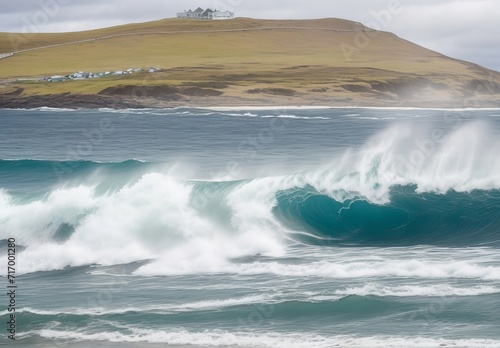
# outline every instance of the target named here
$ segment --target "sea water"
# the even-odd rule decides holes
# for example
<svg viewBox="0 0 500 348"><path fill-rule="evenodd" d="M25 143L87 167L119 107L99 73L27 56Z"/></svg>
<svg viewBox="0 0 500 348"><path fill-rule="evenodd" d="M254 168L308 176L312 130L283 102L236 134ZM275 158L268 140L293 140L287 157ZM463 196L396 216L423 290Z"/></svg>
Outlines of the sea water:
<svg viewBox="0 0 500 348"><path fill-rule="evenodd" d="M196 347L500 347L500 110L378 109L310 109L285 107L270 109L206 109L74 110L64 109L0 110L0 268L1 276L0 319L1 345L29 347L176 347L190 345ZM8 242L15 240L16 341L9 340Z"/></svg>

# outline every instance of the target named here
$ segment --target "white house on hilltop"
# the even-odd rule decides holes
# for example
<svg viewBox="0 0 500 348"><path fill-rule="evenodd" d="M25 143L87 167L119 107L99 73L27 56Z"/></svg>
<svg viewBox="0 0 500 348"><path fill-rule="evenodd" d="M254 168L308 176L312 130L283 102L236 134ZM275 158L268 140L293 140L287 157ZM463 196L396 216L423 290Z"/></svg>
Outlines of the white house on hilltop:
<svg viewBox="0 0 500 348"><path fill-rule="evenodd" d="M212 19L227 19L234 18L234 13L233 13L229 11L219 11L217 10L212 13Z"/></svg>
<svg viewBox="0 0 500 348"><path fill-rule="evenodd" d="M234 18L234 13L227 11L223 11L208 9L204 10L200 7L193 11L191 10L177 13L177 18L192 18L199 19L214 20L227 19Z"/></svg>

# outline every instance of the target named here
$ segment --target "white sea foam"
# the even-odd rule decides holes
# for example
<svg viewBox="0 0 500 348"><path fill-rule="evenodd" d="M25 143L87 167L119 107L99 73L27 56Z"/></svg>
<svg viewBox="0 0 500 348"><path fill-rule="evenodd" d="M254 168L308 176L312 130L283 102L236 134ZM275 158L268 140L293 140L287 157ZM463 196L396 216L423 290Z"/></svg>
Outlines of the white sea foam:
<svg viewBox="0 0 500 348"><path fill-rule="evenodd" d="M200 109L203 109L217 111L257 111L278 110L318 110L331 109L335 109L335 107L325 106L242 106L238 107L205 107Z"/></svg>
<svg viewBox="0 0 500 348"><path fill-rule="evenodd" d="M250 113L246 112L248 113L227 113L223 114L223 116L227 116L242 117L259 117L257 116L259 115Z"/></svg>
<svg viewBox="0 0 500 348"><path fill-rule="evenodd" d="M326 110L330 109L334 110L337 109L341 110L346 109L379 110L400 110L404 111L419 110L446 111L454 111L458 112L469 111L498 111L500 108L437 108L415 107L377 107L355 106L299 106L283 105L281 106L248 106L228 107L216 106L199 108L203 110L206 109L216 111L232 111L255 110ZM187 106L183 108L189 107Z"/></svg>
<svg viewBox="0 0 500 348"><path fill-rule="evenodd" d="M165 314L179 312L213 310L219 310L227 307L258 304L264 303L268 304L277 302L277 297L269 294L261 294L259 295L252 295L233 298L196 301L184 303L158 304L154 305L145 305L140 307L126 306L118 308L88 307L85 306L73 308L64 308L52 310L48 310L26 307L18 309L18 313L30 313L49 316L56 315L83 315L100 316L116 314L121 314L134 312L149 313L158 313ZM1 311L0 315L6 315L9 311Z"/></svg>
<svg viewBox="0 0 500 348"><path fill-rule="evenodd" d="M408 277L426 279L479 279L489 281L500 281L500 266L481 265L468 261L452 261L432 262L420 260L391 259L393 260L352 262L346 261L328 261L312 262L308 264L286 264L278 262L257 262L246 264L218 264L216 269L205 267L191 268L165 267L162 259L137 269L134 274L147 276L156 275L173 275L188 274L206 271L211 272L245 275L270 274L291 277L302 277L306 276L323 278L342 279L368 278L373 280L386 277Z"/></svg>
<svg viewBox="0 0 500 348"><path fill-rule="evenodd" d="M438 134L430 130L417 128L412 124L397 124L376 135L360 149L347 151L341 158L333 160L331 165L322 170L306 173L298 182L296 178L291 179L294 184L309 184L339 200L362 195L373 202L386 203L390 201L390 188L395 185L405 185L416 184L418 192L433 192L444 193L450 190L461 192L467 192L477 189L500 189L500 158L496 149L500 148L500 138L487 123L474 122L465 124L448 134Z"/></svg>
<svg viewBox="0 0 500 348"><path fill-rule="evenodd" d="M500 143L500 139L493 130L488 129L488 124L475 122L463 125L433 144L427 142L429 133L406 124L393 126L377 135L360 149L349 151L326 168L288 176L259 178L234 185L220 194L216 200L201 208L192 203L194 184L173 178L168 174L150 173L117 191L98 194L93 186L61 187L48 194L44 199L22 204L15 201L4 191L0 191L0 239L6 239L15 233L18 243L28 247L22 252L23 260L18 271L24 273L90 264L111 265L149 259L156 260L136 270L139 275L211 273L221 272L251 274L270 273L289 275L305 274L328 277L357 276L403 276L499 279L500 269L471 263L449 262L438 264L433 262L400 260L386 264L324 263L305 265L286 265L275 263L236 265L230 262L231 258L258 254L274 256L284 255L287 250L287 229L278 222L271 209L276 205L276 194L282 190L309 185L339 201L360 196L377 203L390 202L390 190L393 185L416 184L419 192L432 191L443 193L449 190L463 191L500 188L500 158L497 153ZM63 224L75 229L67 238L54 238ZM417 157L421 162L410 162Z"/></svg>
<svg viewBox="0 0 500 348"><path fill-rule="evenodd" d="M64 108L43 107L42 107L41 107L33 109L33 110L49 112L67 112L78 111L78 109Z"/></svg>
<svg viewBox="0 0 500 348"><path fill-rule="evenodd" d="M367 296L369 295L387 297L385 296L404 297L412 297L416 296L421 297L461 296L474 296L500 293L500 287L490 286L479 286L457 287L446 284L418 285L402 285L398 286L390 285L385 285L377 283L370 283L362 286L354 287L348 287L344 289L335 291L335 295L352 295Z"/></svg>
<svg viewBox="0 0 500 348"><path fill-rule="evenodd" d="M351 295L389 297L425 297L474 296L496 294L500 293L500 287L487 285L464 287L451 286L447 284L411 285L390 285L372 282L364 285L346 287L342 289L315 291L304 291L300 288L291 287L286 290L286 294L281 292L267 293L230 298L195 301L183 303L166 303L136 307L122 306L118 308L90 307L85 306L80 307L49 310L27 307L19 308L18 313L30 313L47 316L62 315L80 315L101 316L136 312L170 314L178 312L204 311L211 310L220 310L224 308L235 306L265 304L267 305L293 301L308 302L328 302L337 301ZM0 315L7 315L8 311L1 311Z"/></svg>
<svg viewBox="0 0 500 348"><path fill-rule="evenodd" d="M40 244L52 241L52 238L61 224L66 223L73 225L78 225L83 214L93 209L99 204L100 198L93 196L93 188L84 186L74 187L75 188L58 189L49 194L45 200L36 201L23 205L18 205L4 192L0 191L0 221L3 233L0 232L0 237L4 238L8 238L8 233L15 231L16 239L18 243L26 246Z"/></svg>
<svg viewBox="0 0 500 348"><path fill-rule="evenodd" d="M294 119L313 120L327 120L331 119L330 117L312 116L300 116L287 114L283 114L281 115L264 115L260 117L265 118L283 118Z"/></svg>
<svg viewBox="0 0 500 348"><path fill-rule="evenodd" d="M247 265L237 265L238 271L244 274L269 273L291 276L312 276L330 278L368 278L391 277L442 278L448 278L455 279L460 278L471 279L500 280L500 267L496 266L481 266L469 261L455 261L429 262L421 260L411 260L398 259L375 262L323 262L313 263L306 265L290 265L275 263L258 263Z"/></svg>
<svg viewBox="0 0 500 348"><path fill-rule="evenodd" d="M1 233L3 239L8 238L7 231L15 231L18 243L28 247L23 252L19 272L24 273L97 263L107 265L126 263L146 259L156 259L135 271L137 275L175 275L204 273L271 274L291 276L310 276L332 278L380 277L389 276L432 278L472 278L490 280L500 280L500 267L494 266L487 257L483 263L480 255L473 255L465 260L423 256L416 252L412 255L386 251L385 257L376 258L368 250L364 256L357 256L337 254L334 260L327 258L318 262L290 265L276 261L239 264L228 260L237 257L260 254L274 256L285 255L287 247L286 230L276 222L271 210L275 202L274 193L283 185L280 181L269 178L250 181L237 187L221 202L229 208L230 221L224 226L212 215L207 215L189 206L190 185L179 183L167 176L149 173L136 183L117 192L99 196L89 187L56 190L43 201L37 201L24 205L15 205L5 192L0 193L0 220L5 228ZM75 231L67 241L54 241L53 238L62 222L75 225Z"/></svg>
<svg viewBox="0 0 500 348"><path fill-rule="evenodd" d="M71 340L121 342L148 343L160 343L174 345L188 345L208 347L217 347L221 346L234 347L271 347L298 348L309 347L314 348L347 347L397 347L420 348L449 347L485 348L500 347L500 341L487 339L438 339L422 337L409 337L371 336L364 337L347 335L340 335L328 337L312 333L271 333L231 332L220 330L206 330L202 332L190 332L186 330L176 329L165 331L129 328L132 333L128 334L117 332L90 333L71 331L61 331L49 329L25 333L29 334L36 334L45 338Z"/></svg>
<svg viewBox="0 0 500 348"><path fill-rule="evenodd" d="M201 270L215 272L232 258L261 253L265 255L283 255L285 246L281 241L280 235L276 234L271 209L273 201L264 204L265 198L243 189L240 198L228 206L233 220L223 225L189 205L192 185L180 182L166 175L158 174L146 174L136 183L124 187L117 192L111 192L98 196L93 187L62 188L54 191L45 199L22 205L11 204L10 197L3 192L0 196L2 229L0 238L8 238L11 231L15 231L17 243L28 247L22 253L23 261L18 268L20 273L59 269L69 266L92 264L113 265L154 258L164 267L175 269L182 273L189 273ZM75 230L66 242L52 240L62 223L73 225Z"/></svg>

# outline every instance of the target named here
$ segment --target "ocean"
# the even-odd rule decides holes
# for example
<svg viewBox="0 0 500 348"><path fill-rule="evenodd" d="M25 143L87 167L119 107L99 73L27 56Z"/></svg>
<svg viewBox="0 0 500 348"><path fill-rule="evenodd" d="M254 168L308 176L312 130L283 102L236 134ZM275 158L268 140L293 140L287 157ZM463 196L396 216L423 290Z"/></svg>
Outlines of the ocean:
<svg viewBox="0 0 500 348"><path fill-rule="evenodd" d="M0 346L39 347L309 347L500 347L500 109L462 110L396 108L275 108L249 108L90 110L50 109L0 110L0 327Z"/></svg>

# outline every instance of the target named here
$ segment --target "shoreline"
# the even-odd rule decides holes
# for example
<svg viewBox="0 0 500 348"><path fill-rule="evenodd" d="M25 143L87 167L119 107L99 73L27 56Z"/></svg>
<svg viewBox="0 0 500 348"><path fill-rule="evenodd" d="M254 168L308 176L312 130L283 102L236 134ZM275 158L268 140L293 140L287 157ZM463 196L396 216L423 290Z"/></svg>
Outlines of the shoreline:
<svg viewBox="0 0 500 348"><path fill-rule="evenodd" d="M190 108L217 111L248 110L303 110L348 109L414 110L427 110L460 111L481 109L485 110L489 109L494 110L500 109L500 100L495 100L458 100L453 102L410 100L396 102L383 99L368 99L358 98L347 100L332 100L302 97L288 98L280 98L272 97L265 99L254 99L241 97L227 96L184 98L177 101L165 100L149 97L142 98L119 96L71 94L15 96L0 94L0 109L39 109L43 108L52 109L90 110L101 109L119 110L134 109L163 109Z"/></svg>
<svg viewBox="0 0 500 348"><path fill-rule="evenodd" d="M307 106L298 106L294 105L290 106L244 106L246 105L232 107L214 106L207 107L184 105L185 106L167 107L161 107L125 108L115 109L98 107L100 108L93 108L49 107L45 106L39 107L13 108L0 106L0 110L23 111L47 111L62 112L66 111L70 112L77 111L93 110L106 111L137 110L168 110L187 109L204 110L225 112L226 111L256 111L279 110L324 110L347 109L381 110L395 110L406 111L416 110L445 111L453 111L457 112L466 111L500 111L500 107L457 108L418 107L384 107L376 106L372 107L368 106Z"/></svg>

